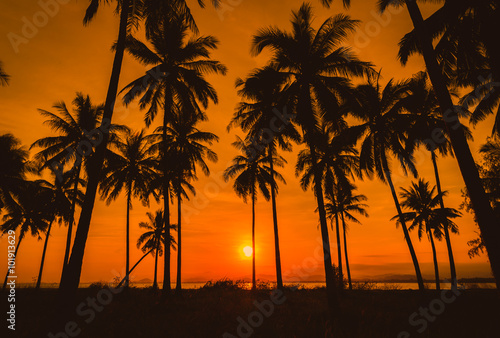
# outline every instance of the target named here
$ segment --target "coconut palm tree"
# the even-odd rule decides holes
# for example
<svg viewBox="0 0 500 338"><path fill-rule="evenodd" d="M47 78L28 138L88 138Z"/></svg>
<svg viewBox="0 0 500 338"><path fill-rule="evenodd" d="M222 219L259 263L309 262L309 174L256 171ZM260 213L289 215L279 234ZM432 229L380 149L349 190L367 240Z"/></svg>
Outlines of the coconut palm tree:
<svg viewBox="0 0 500 338"><path fill-rule="evenodd" d="M296 114L295 121L302 129L303 139L310 151L313 163L317 163L318 133L319 122L323 116L331 120L339 118L339 98L345 97L350 91L350 80L346 77L368 75L372 73L370 64L359 61L349 48L340 46L351 32L356 28L357 22L344 15L340 14L329 18L317 30L312 27L313 16L311 5L303 4L299 10L293 12L292 25L292 32L287 32L275 27L270 27L262 29L254 36L252 44L254 53L259 55L265 48L272 51L271 65L285 76L288 84L287 93L292 110ZM318 205L320 224L323 242L324 263L329 303L332 309L338 306L333 268L331 262L331 257L326 216L324 202L321 171L313 166L315 170L314 179L314 189Z"/></svg>
<svg viewBox="0 0 500 338"><path fill-rule="evenodd" d="M409 81L397 82L391 79L383 89L380 85L379 80L371 80L366 84L360 85L356 88L357 96L357 102L351 108L352 114L364 123L352 127L347 131L348 136L361 141L360 168L370 178L375 174L383 182L389 185L401 223L403 231L411 256L420 290L425 290L419 265L405 221L392 179L391 157L395 157L405 173L409 172L416 177L417 174L411 151L404 147L408 143L405 138L411 122L411 115L404 112L403 100L408 94L408 85Z"/></svg>
<svg viewBox="0 0 500 338"><path fill-rule="evenodd" d="M369 205L362 203L367 200L366 196L361 194L359 195L352 194L356 188L353 184L348 187L346 187L335 185L331 192L326 195L328 203L325 205L327 215L330 219L335 218L338 220L340 218L342 222L343 236L345 261L346 263L346 270L348 278L349 289L352 290L352 283L348 258L347 239L347 232L348 226L346 220L354 223L361 224L361 222L353 215L356 213L366 217L369 217L366 209Z"/></svg>
<svg viewBox="0 0 500 338"><path fill-rule="evenodd" d="M432 85L441 108L443 119L449 132L449 136L466 186L473 205L476 216L489 256L492 269L498 287L500 287L500 248L497 244L500 240L500 229L497 225L498 220L490 204L486 193L481 181L477 167L467 142L466 136L460 125L458 114L459 110L454 105L450 94L448 90L446 80L438 63L438 57L432 43L432 35L429 34L417 2L412 0L404 0L408 11L410 15ZM401 5L403 1L379 0L379 6L381 13L390 5ZM495 38L491 37L493 44L497 46ZM495 31L490 29L486 32ZM495 20L495 28L497 20Z"/></svg>
<svg viewBox="0 0 500 338"><path fill-rule="evenodd" d="M63 100L52 105L58 113L53 113L46 110L39 109L40 114L48 119L45 122L50 128L58 132L59 136L51 136L42 138L34 142L30 148L38 147L42 149L35 156L35 160L39 165L39 170L51 169L58 180L63 180L64 166L70 166L69 172L73 172L74 196L83 182L81 181L82 171L88 173L88 162L94 155L93 146L101 137L95 132L101 122L103 110L103 105L94 105L88 95L77 93L73 103L74 108L72 114ZM68 222L68 228L65 253L63 262L63 266L68 264L71 246L72 232L76 207L76 199L72 199L73 203L71 207L71 216ZM125 130L125 127L118 125L112 125L109 130Z"/></svg>
<svg viewBox="0 0 500 338"><path fill-rule="evenodd" d="M53 223L53 222L64 223L69 223L72 218L72 211L73 199L76 199L75 205L81 205L85 194L80 190L78 190L75 198L74 193L74 186L73 182L74 176L71 172L67 172L62 175L62 180L59 180L57 176L53 175L54 184L46 180L38 180L34 182L39 185L44 197L49 202L52 215L46 234L40 267L36 285L37 290L40 287L41 283L47 247ZM84 184L84 181L79 184Z"/></svg>
<svg viewBox="0 0 500 338"><path fill-rule="evenodd" d="M5 86L9 84L10 76L5 72L3 66L3 64L0 60L0 85Z"/></svg>
<svg viewBox="0 0 500 338"><path fill-rule="evenodd" d="M275 125L279 120L280 109L286 110L286 102L281 102L280 97L284 97L281 93L284 76L270 67L260 69L254 70L245 80L237 78L236 85L239 95L244 99L239 104L228 127L238 126L247 134L247 138L256 152L266 149L272 177L274 170L274 163L273 158L278 156L278 148L287 151L292 151L291 141L300 142L300 134L291 121L279 121L280 126ZM278 188L273 181L271 188L271 197L275 245L275 258L277 285L279 289L283 288L279 242L276 196Z"/></svg>
<svg viewBox="0 0 500 338"><path fill-rule="evenodd" d="M20 193L20 189L23 185L26 178L26 173L30 172L29 153L25 148L21 146L21 142L11 134L0 135L0 212L6 204L15 204L14 198Z"/></svg>
<svg viewBox="0 0 500 338"><path fill-rule="evenodd" d="M132 132L128 131L123 135L123 139L113 142L113 146L117 150L108 154L102 174L103 177L100 186L101 195L108 205L119 196L123 190L126 194L126 274L129 275L130 253L130 210L132 207L132 198L139 198L144 205L148 205L152 179L155 179L156 157L150 153L150 149L154 136L147 136L142 129L140 132ZM125 283L125 287L129 286L128 279Z"/></svg>
<svg viewBox="0 0 500 338"><path fill-rule="evenodd" d="M20 187L19 195L11 203L5 204L5 208L3 218L3 222L0 226L2 234L8 233L10 230L17 231L17 244L15 249L14 256L17 257L19 248L22 241L25 237L27 233L31 233L31 235L36 237L40 240L42 235L47 229L53 220L54 216L50 211L50 202L43 193L38 183L27 181ZM3 287L5 290L9 273L8 267Z"/></svg>
<svg viewBox="0 0 500 338"><path fill-rule="evenodd" d="M435 273L436 289L440 291L440 282L438 265L434 237L439 240L443 237L442 231L445 226L449 228L451 232L458 233L458 226L450 219L462 216L460 212L451 208L442 208L440 205L440 194L436 192L436 186L431 188L430 184L421 179L416 184L414 181L409 189L401 188L400 195L402 199L401 205L405 208L413 211L403 213L404 220L412 222L409 228L410 231L416 229L420 241L425 230L431 243L433 255ZM401 218L397 215L391 220L397 220L398 224L401 224Z"/></svg>
<svg viewBox="0 0 500 338"><path fill-rule="evenodd" d="M127 51L138 60L146 66L151 67L145 74L125 87L124 103L128 104L137 97L142 96L139 102L141 109L148 109L145 115L146 125L150 126L163 105L163 128L162 139L164 148L159 150L160 156L166 158L168 152L167 127L174 117L176 110L182 111L182 114L196 115L200 118L204 117L203 109L207 108L210 101L217 103L218 99L215 89L205 80L205 74L211 73L226 74L226 67L217 61L210 59L210 52L217 47L218 40L211 36L193 37L187 41L189 23L184 16L172 14L169 19L162 22L162 28L154 30L148 34L148 39L151 43L152 49L134 38L129 38L127 45ZM166 165L170 162L165 159L161 161L161 170L165 179L161 190L164 194L164 209L166 213L165 221L169 222L169 193L170 189L168 180L170 168ZM169 274L170 270L166 263L171 259L168 250L165 256L165 274ZM170 283L164 283L164 292L168 293L170 289ZM170 275L165 275L164 281L170 280ZM169 229L168 223L165 228Z"/></svg>
<svg viewBox="0 0 500 338"><path fill-rule="evenodd" d="M283 177L276 171L271 172L270 168L269 159L263 152L257 153L252 149L250 145L237 136L237 140L231 144L242 153L234 158L231 165L225 171L223 176L226 181L234 178L233 188L238 196L243 198L245 204L249 196L252 202L252 290L256 290L256 269L255 234L255 205L259 189L266 200L270 200L270 192L269 187L273 181L277 179L283 182ZM283 159L274 157L273 162L278 166L283 166Z"/></svg>
<svg viewBox="0 0 500 338"><path fill-rule="evenodd" d="M147 215L150 222L140 222L139 227L146 230L139 238L137 241L137 248L141 249L143 253L151 252L155 256L154 274L153 289L158 289L157 274L158 256L163 256L163 245L165 244L164 237L164 218L163 210L159 209L154 215L148 211ZM175 239L171 236L169 243L174 250L176 244ZM176 230L176 226L171 224L171 229Z"/></svg>

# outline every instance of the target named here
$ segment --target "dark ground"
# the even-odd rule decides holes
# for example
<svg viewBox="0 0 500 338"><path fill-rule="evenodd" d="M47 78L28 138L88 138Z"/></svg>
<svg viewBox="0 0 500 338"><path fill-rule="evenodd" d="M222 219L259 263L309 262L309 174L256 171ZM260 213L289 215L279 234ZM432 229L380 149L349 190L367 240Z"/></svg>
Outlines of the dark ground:
<svg viewBox="0 0 500 338"><path fill-rule="evenodd" d="M255 292L239 289L233 285L225 284L202 289L183 291L182 297L173 296L164 302L160 301L160 295L149 289L132 289L112 295L110 289L97 287L79 290L78 299L84 302L76 306L71 318L77 323L68 325L67 334L53 332L55 337L227 337L440 337L500 337L500 296L497 290L457 290L460 294L455 297L449 289L444 296L434 291L428 291L422 296L418 291L394 290L365 290L343 291L341 313L337 320L332 320L327 309L326 289L312 289L286 290L282 296L272 294L272 290L259 290ZM53 289L18 289L16 295L16 328L15 335L8 331L7 337L51 337L43 328L53 315L56 305L57 290ZM3 317L8 309L7 294L2 291ZM256 300L264 307L261 311L252 303ZM424 311L430 307L426 320L424 312L419 313L421 306ZM9 325L2 319L3 330ZM408 321L414 312L413 325ZM270 305L273 298L277 304ZM96 299L92 309L92 298Z"/></svg>

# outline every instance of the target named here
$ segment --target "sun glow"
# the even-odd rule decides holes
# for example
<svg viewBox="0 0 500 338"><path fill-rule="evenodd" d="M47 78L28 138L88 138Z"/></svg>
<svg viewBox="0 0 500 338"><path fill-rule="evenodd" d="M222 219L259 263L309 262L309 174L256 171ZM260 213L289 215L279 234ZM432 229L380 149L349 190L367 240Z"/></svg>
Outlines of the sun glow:
<svg viewBox="0 0 500 338"><path fill-rule="evenodd" d="M252 248L249 246L247 246L243 248L243 251L246 257L251 257L253 252Z"/></svg>

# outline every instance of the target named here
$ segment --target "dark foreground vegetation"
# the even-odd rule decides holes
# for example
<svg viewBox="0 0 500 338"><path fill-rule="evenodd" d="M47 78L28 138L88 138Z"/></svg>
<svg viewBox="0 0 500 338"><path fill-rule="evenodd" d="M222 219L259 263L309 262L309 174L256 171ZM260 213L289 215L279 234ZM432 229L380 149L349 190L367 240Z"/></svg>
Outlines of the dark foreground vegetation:
<svg viewBox="0 0 500 338"><path fill-rule="evenodd" d="M271 289L265 287L254 291L244 290L231 283L218 283L196 290L184 290L182 296L173 296L163 302L160 294L153 290L132 288L114 295L107 305L96 301L98 311L94 311L86 305L79 308L85 314L80 316L75 313L74 318L80 331L78 337L441 337L499 337L500 320L500 298L497 290L477 289L457 290L459 295L455 298L449 289L445 295L447 300L454 298L448 305L438 301L443 298L440 292L428 291L424 294L411 290L359 290L345 291L342 296L340 317L334 321L330 320L325 289L285 289L283 295L276 296ZM54 289L19 289L17 295L17 315L16 332L18 337L48 337L47 333L40 332L54 311L58 291ZM79 302L98 297L99 292L108 287L92 287L78 290ZM269 306L273 296L283 304ZM429 320L425 320L425 315L418 312L422 309L428 309ZM414 325L410 325L409 318L413 315ZM416 331L427 326L421 334ZM256 308L255 300L263 310ZM109 301L104 295L101 300Z"/></svg>

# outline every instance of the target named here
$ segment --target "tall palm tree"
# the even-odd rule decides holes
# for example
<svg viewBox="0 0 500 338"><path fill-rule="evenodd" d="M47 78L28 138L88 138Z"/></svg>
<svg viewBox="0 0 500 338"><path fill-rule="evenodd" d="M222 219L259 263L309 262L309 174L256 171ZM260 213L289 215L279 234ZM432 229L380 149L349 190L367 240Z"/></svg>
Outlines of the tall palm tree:
<svg viewBox="0 0 500 338"><path fill-rule="evenodd" d="M161 169L164 179L162 190L164 197L165 221L169 222L169 201L168 162L166 158L168 152L167 127L174 117L176 109L183 113L204 117L202 109L206 109L210 101L217 103L218 99L215 89L205 80L205 73L225 74L227 70L220 62L210 59L210 52L217 48L218 40L211 36L192 37L189 41L185 41L189 31L189 20L180 14L172 14L162 21L160 29L153 29L148 35L152 48L130 36L127 43L127 51L138 60L146 66L151 67L145 74L125 87L124 103L128 104L137 97L142 96L138 103L143 110L149 107L145 115L145 120L147 127L151 124L163 105L163 128L162 139L164 147L158 151L163 159ZM170 280L170 269L168 265L170 254L168 250L165 255L165 281ZM164 281L164 292L168 293L170 289L170 283ZM170 228L166 222L165 228Z"/></svg>
<svg viewBox="0 0 500 338"><path fill-rule="evenodd" d="M416 0L404 0L415 30L430 79L441 108L443 119L449 132L450 139L466 186L475 211L477 222L480 228L490 260L491 267L498 287L500 287L500 248L497 244L500 240L500 229L497 225L498 220L490 204L479 175L477 167L467 142L466 136L459 123L458 110L454 105L446 84L446 80L438 63L438 58L432 43L432 36L428 31ZM394 2L390 0L379 0L380 11L384 11L391 4L401 5L401 1ZM498 46L493 37L494 44ZM495 31L491 29L487 32Z"/></svg>
<svg viewBox="0 0 500 338"><path fill-rule="evenodd" d="M5 72L3 66L3 64L0 60L0 84L1 86L5 86L9 84L10 76Z"/></svg>
<svg viewBox="0 0 500 338"><path fill-rule="evenodd" d="M146 230L139 238L137 241L137 248L140 248L144 253L151 252L155 258L154 273L153 290L158 288L157 276L158 256L163 256L164 234L164 229L163 210L159 209L154 215L148 211L147 215L150 222L140 222L139 227ZM169 242L172 248L175 250L175 240L172 236ZM176 230L176 226L171 224L171 229Z"/></svg>
<svg viewBox="0 0 500 338"><path fill-rule="evenodd" d="M344 251L346 266L346 270L348 278L349 289L352 290L352 283L348 258L347 239L347 230L348 228L346 220L359 224L362 223L353 215L356 213L366 217L369 217L366 208L369 206L363 203L367 200L366 195L354 195L353 193L356 188L354 185L350 185L348 188L336 185L331 193L327 194L327 198L328 202L325 207L326 209L327 215L331 220L334 216L338 220L339 216L342 222Z"/></svg>
<svg viewBox="0 0 500 338"><path fill-rule="evenodd" d="M233 159L232 164L225 171L223 176L226 181L235 178L233 188L238 196L242 198L246 204L249 196L252 202L252 290L256 290L256 263L255 240L255 204L257 199L259 189L266 200L270 200L270 192L269 187L275 179L283 181L282 175L275 171L271 172L269 162L269 157L264 155L262 152L256 154L249 144L237 136L237 140L231 144L243 153L237 156ZM283 162L281 158L276 158L272 160L277 166L282 166Z"/></svg>
<svg viewBox="0 0 500 338"><path fill-rule="evenodd" d="M144 134L144 129L139 132L126 131L122 139L112 143L116 151L108 154L102 174L103 177L100 186L101 197L105 199L108 205L119 196L124 189L126 195L126 274L129 275L130 253L130 210L132 207L132 198L140 198L144 205L148 204L151 186L151 183L155 177L156 157L150 153L150 149L154 136L148 136ZM125 287L129 287L129 281L126 279Z"/></svg>
<svg viewBox="0 0 500 338"><path fill-rule="evenodd" d="M11 134L0 135L0 212L6 204L15 204L14 198L20 193L19 189L23 186L26 179L26 173L30 172L29 153L25 148L21 146L21 142Z"/></svg>
<svg viewBox="0 0 500 338"><path fill-rule="evenodd" d="M374 174L383 182L389 185L400 220L403 231L411 256L420 290L425 290L419 265L405 221L392 179L391 157L395 157L405 173L409 172L416 177L417 173L414 165L413 156L409 150L405 149L407 142L405 137L411 122L411 115L404 112L403 100L408 94L408 85L409 81L397 82L391 79L383 89L380 85L379 80L371 80L366 84L360 85L356 88L357 94L357 103L352 106L352 114L364 123L351 127L347 134L354 135L355 139L361 139L360 169L370 177Z"/></svg>
<svg viewBox="0 0 500 338"><path fill-rule="evenodd" d="M418 236L420 240L424 231L426 232L431 244L433 255L435 274L436 289L440 291L440 282L438 265L434 237L440 240L443 234L442 230L445 226L450 229L453 233L458 233L458 226L450 219L460 217L461 213L454 209L450 208L442 208L440 205L440 193L436 193L436 186L431 188L429 182L425 182L422 178L416 184L414 181L409 189L402 188L400 195L402 199L402 206L412 211L403 213L404 220L412 222L408 230L417 229ZM401 225L401 219L398 214L393 219L398 221Z"/></svg>
<svg viewBox="0 0 500 338"><path fill-rule="evenodd" d="M236 85L239 94L245 101L240 102L228 127L238 126L247 134L247 138L256 152L266 149L272 177L274 170L274 157L278 156L278 148L287 151L292 151L291 141L300 142L300 134L291 121L281 121L279 127L275 124L278 120L277 114L281 114L280 109L286 109L286 103L279 99L283 96L281 92L284 76L270 67L261 68L254 70L245 80L237 78ZM283 289L283 283L281 269L281 257L279 244L278 221L276 201L277 187L273 181L271 188L271 199L273 215L273 222L275 245L275 258L277 285L279 289Z"/></svg>
<svg viewBox="0 0 500 338"><path fill-rule="evenodd" d="M317 30L312 27L313 16L311 5L303 4L299 10L293 12L292 25L292 32L283 31L275 27L269 27L261 30L254 36L252 45L255 54L260 54L265 48L272 51L271 65L286 77L288 84L287 93L292 110L296 114L295 121L302 129L303 139L310 151L313 162L316 165L318 142L317 138L319 122L324 115L333 120L338 117L339 99L349 93L350 83L346 76L361 76L371 74L371 65L358 60L356 56L346 47L341 46L348 34L355 29L357 22L344 15L338 15L328 18ZM318 205L323 247L325 274L327 286L329 304L332 309L338 306L334 274L332 266L328 232L323 193L321 172L314 166L314 189Z"/></svg>
<svg viewBox="0 0 500 338"><path fill-rule="evenodd" d="M13 257L17 257L19 248L22 241L28 232L40 240L42 234L46 231L53 219L53 215L50 211L50 201L43 195L39 185L34 182L26 181L20 189L20 192L14 203L9 203L5 205L5 209L3 217L3 222L0 226L1 232L4 234L11 230L17 231L17 243ZM4 281L3 288L6 287L9 274L9 269L7 269L7 273Z"/></svg>
<svg viewBox="0 0 500 338"><path fill-rule="evenodd" d="M67 172L62 175L62 180L59 180L57 176L53 174L54 183L44 180L38 180L34 182L39 185L44 198L50 203L51 220L47 229L39 272L36 285L37 290L40 287L41 283L45 259L47 247L53 223L55 221L60 224L69 222L72 217L72 209L73 199L76 199L75 204L81 205L83 200L84 195L82 191L78 190L75 198L74 193L74 186L73 182L74 176L71 172Z"/></svg>

